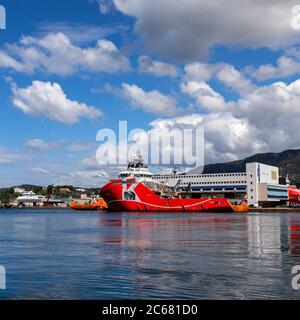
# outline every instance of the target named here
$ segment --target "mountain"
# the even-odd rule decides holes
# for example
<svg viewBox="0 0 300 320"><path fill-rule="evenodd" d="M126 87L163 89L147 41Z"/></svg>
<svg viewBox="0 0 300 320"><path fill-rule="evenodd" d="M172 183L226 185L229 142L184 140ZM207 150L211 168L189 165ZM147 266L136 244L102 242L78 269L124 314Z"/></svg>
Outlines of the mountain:
<svg viewBox="0 0 300 320"><path fill-rule="evenodd" d="M288 150L278 153L261 153L253 155L244 159L235 161L205 165L203 173L207 173L244 172L246 169L246 163L253 162L258 162L274 166L279 167L279 171L281 176L286 176L287 173L292 184L300 184L300 150Z"/></svg>

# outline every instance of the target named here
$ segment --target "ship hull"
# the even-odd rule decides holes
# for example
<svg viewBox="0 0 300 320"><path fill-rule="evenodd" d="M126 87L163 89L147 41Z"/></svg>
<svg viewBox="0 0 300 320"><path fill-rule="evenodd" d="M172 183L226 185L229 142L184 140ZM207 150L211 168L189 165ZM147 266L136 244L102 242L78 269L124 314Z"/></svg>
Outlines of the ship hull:
<svg viewBox="0 0 300 320"><path fill-rule="evenodd" d="M115 211L138 212L224 212L247 211L248 207L244 205L242 206L232 206L228 199L224 198L171 198L169 199L161 197L143 183L130 180L125 182L121 180L112 180L101 189L100 193L102 197L106 202L110 210ZM128 194L130 197L128 200Z"/></svg>
<svg viewBox="0 0 300 320"><path fill-rule="evenodd" d="M290 186L288 190L288 195L289 205L292 206L300 206L300 190L295 187L296 186Z"/></svg>
<svg viewBox="0 0 300 320"><path fill-rule="evenodd" d="M127 200L113 201L109 203L109 208L113 211L138 212L233 212L231 206L226 203L219 205L212 203L205 203L206 200L212 200L210 199L201 199L203 200L192 204L182 201L176 205L171 205L167 203L164 205L157 205L149 203L146 203L138 201Z"/></svg>

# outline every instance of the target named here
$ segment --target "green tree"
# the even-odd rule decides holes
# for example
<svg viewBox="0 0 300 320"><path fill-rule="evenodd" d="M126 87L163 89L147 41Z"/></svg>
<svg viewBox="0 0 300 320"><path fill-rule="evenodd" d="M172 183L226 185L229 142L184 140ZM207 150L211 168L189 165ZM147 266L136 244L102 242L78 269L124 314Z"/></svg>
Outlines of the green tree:
<svg viewBox="0 0 300 320"><path fill-rule="evenodd" d="M7 205L13 200L15 196L14 189L12 188L5 190L1 192L0 193L0 200L2 204Z"/></svg>
<svg viewBox="0 0 300 320"><path fill-rule="evenodd" d="M52 185L48 185L47 188L47 202L49 202L49 200L51 197L52 196L54 187L53 184Z"/></svg>

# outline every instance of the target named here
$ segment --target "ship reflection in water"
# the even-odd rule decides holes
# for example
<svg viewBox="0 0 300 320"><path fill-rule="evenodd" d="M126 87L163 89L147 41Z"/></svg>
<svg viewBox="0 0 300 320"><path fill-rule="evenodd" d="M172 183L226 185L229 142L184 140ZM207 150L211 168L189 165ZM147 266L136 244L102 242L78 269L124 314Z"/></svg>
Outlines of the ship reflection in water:
<svg viewBox="0 0 300 320"><path fill-rule="evenodd" d="M104 214L86 213L40 211L9 211L1 210L0 215L0 263L7 268L7 290L0 292L0 298L77 299L168 299L172 298L195 299L261 299L300 298L300 291L293 290L291 286L291 268L300 263L300 213L220 214L156 214L112 213Z"/></svg>

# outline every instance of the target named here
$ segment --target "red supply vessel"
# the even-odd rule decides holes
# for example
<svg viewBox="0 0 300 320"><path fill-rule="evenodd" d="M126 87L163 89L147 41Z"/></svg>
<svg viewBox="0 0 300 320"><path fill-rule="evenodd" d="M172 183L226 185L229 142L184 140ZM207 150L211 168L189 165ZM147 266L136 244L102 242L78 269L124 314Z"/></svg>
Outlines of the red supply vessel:
<svg viewBox="0 0 300 320"><path fill-rule="evenodd" d="M244 212L248 211L248 205L245 203L238 205L231 204L230 200L225 198L191 198L188 193L178 192L173 188L155 181L152 178L152 174L144 163L142 157L138 156L137 158L128 164L127 170L121 172L118 179L111 180L100 190L100 194L107 204L109 210L118 211L153 212Z"/></svg>

